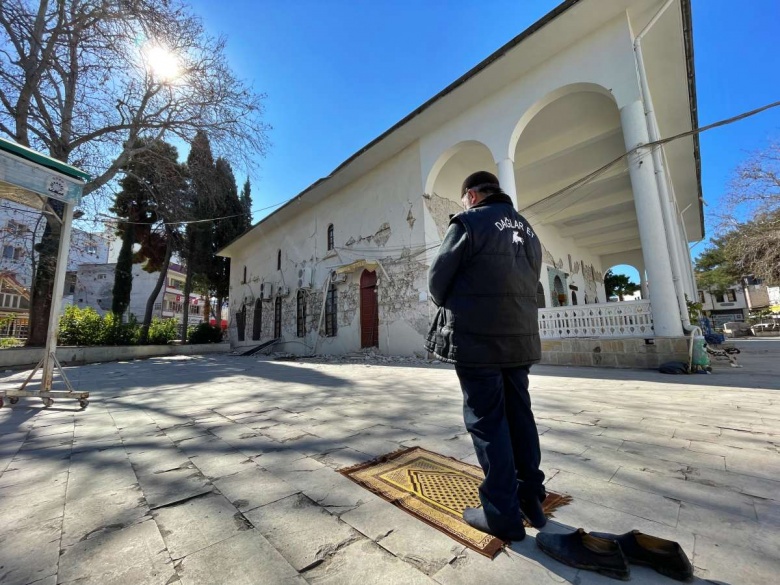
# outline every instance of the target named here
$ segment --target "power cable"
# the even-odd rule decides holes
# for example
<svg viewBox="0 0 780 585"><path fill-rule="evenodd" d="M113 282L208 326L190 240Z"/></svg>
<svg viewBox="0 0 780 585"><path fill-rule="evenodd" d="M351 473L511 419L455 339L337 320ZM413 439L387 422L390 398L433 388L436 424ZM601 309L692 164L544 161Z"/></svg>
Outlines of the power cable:
<svg viewBox="0 0 780 585"><path fill-rule="evenodd" d="M653 148L658 147L676 140L699 134L718 127L728 125L763 112L769 109L780 106L780 100L761 107L697 128L668 137L636 146L594 171L563 188L547 196L524 209L523 211L543 202L559 196L571 190L587 184L630 155L643 149Z"/></svg>

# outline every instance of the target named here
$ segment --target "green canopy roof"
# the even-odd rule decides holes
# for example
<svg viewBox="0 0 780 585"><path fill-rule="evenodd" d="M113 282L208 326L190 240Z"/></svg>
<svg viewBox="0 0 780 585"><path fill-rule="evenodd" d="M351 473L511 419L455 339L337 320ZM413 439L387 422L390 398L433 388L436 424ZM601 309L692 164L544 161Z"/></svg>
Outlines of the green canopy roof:
<svg viewBox="0 0 780 585"><path fill-rule="evenodd" d="M0 138L0 151L4 151L18 156L36 164L56 171L69 177L87 182L91 178L89 174L77 168L35 151L8 140Z"/></svg>

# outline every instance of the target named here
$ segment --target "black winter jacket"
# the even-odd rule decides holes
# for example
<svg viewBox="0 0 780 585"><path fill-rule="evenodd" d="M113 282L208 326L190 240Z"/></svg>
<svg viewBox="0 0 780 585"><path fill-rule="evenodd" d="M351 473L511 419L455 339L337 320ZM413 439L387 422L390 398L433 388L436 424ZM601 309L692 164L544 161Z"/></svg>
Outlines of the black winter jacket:
<svg viewBox="0 0 780 585"><path fill-rule="evenodd" d="M426 341L426 348L442 360L462 366L481 367L515 367L537 363L541 357L536 294L542 263L541 243L523 216L517 213L509 197L503 193L490 196L471 208L453 217L436 258L429 269L428 280L430 294L438 309Z"/></svg>

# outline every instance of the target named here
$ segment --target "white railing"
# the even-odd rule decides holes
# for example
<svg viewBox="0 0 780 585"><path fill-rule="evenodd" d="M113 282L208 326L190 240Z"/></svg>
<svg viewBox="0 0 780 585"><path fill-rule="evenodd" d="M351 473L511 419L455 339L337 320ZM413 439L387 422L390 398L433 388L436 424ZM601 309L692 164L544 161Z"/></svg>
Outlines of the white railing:
<svg viewBox="0 0 780 585"><path fill-rule="evenodd" d="M541 339L547 339L589 337L654 337L654 332L651 305L649 300L633 301L539 309L539 326Z"/></svg>

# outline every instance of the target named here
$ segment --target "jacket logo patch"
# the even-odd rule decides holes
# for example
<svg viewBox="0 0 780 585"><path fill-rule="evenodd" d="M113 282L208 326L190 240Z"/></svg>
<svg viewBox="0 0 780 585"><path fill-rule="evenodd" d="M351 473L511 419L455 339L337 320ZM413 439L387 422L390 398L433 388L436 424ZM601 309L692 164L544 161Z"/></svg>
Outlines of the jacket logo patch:
<svg viewBox="0 0 780 585"><path fill-rule="evenodd" d="M513 231L513 241L512 239L513 244L520 243L520 244L524 244L524 240L523 239L518 231Z"/></svg>
<svg viewBox="0 0 780 585"><path fill-rule="evenodd" d="M518 230L520 234L524 232L532 238L536 237L530 226L526 226L521 222L515 219L507 218L506 217L494 223L499 231L503 231L505 229L509 229ZM517 241L513 239L513 243Z"/></svg>

